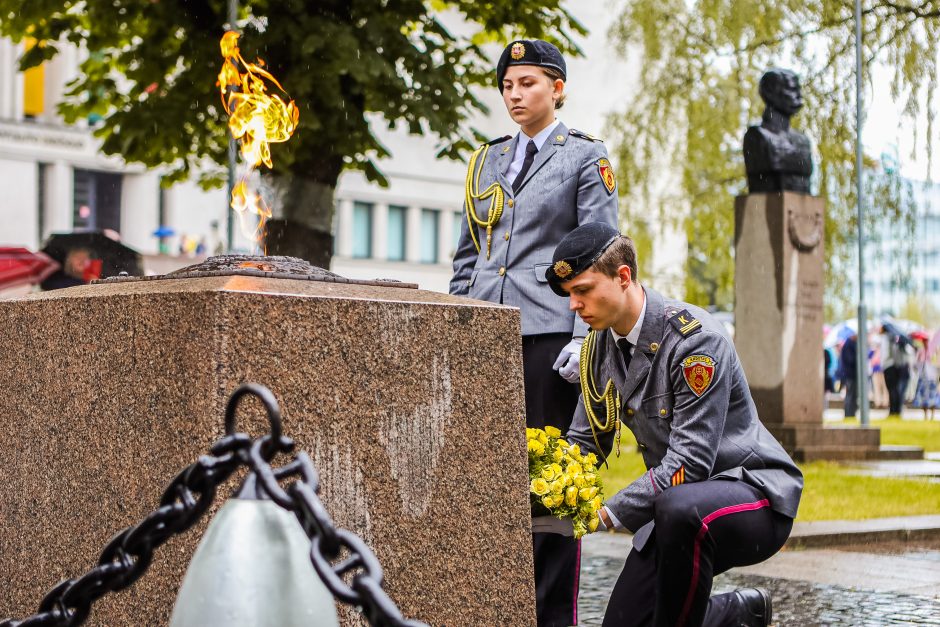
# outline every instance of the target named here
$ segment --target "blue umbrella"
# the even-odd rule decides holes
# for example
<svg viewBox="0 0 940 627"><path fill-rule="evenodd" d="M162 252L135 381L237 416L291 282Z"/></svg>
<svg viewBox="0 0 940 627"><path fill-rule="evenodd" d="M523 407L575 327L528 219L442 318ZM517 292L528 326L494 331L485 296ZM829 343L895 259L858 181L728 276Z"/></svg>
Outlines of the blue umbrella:
<svg viewBox="0 0 940 627"><path fill-rule="evenodd" d="M155 237L161 238L168 237L175 235L175 231L170 227L162 225L151 234Z"/></svg>

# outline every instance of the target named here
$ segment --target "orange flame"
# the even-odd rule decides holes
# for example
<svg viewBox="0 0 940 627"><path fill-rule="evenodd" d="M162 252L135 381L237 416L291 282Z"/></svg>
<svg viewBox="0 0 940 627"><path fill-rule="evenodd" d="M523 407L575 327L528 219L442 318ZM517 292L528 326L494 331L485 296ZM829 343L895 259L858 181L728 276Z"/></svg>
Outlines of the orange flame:
<svg viewBox="0 0 940 627"><path fill-rule="evenodd" d="M239 33L228 30L220 41L221 52L225 60L218 76L218 83L224 108L229 115L229 129L235 139L240 142L240 152L248 165L247 170L233 189L231 206L238 213L243 232L250 238L259 239L265 222L273 214L259 194L249 192L247 182L252 171L262 163L269 168L273 167L269 144L284 142L291 137L296 129L300 113L292 99L286 102L278 94L268 94L266 82L272 84L286 95L285 90L273 76L262 67L265 62L248 63L241 55L238 45ZM257 225L253 230L246 222L249 215L258 215Z"/></svg>

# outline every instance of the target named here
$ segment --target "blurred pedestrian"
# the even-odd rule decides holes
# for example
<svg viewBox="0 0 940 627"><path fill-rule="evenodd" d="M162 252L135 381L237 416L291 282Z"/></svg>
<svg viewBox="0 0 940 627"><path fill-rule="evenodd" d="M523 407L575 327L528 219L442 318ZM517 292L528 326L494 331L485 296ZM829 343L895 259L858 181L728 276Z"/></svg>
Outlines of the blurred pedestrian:
<svg viewBox="0 0 940 627"><path fill-rule="evenodd" d="M834 379L832 367L835 360L830 349L831 348L823 347L824 359L824 394L826 394L834 392Z"/></svg>
<svg viewBox="0 0 940 627"><path fill-rule="evenodd" d="M855 418L858 405L858 373L857 350L857 333L853 332L845 341L841 349L839 370L843 389L845 390L844 413L845 418Z"/></svg>
<svg viewBox="0 0 940 627"><path fill-rule="evenodd" d="M874 336L869 336L872 356L871 360L872 402L874 407L883 409L888 407L888 394L887 387L885 383L882 360L882 343L878 334Z"/></svg>
<svg viewBox="0 0 940 627"><path fill-rule="evenodd" d="M918 344L915 371L917 379L914 396L911 405L912 407L923 409L925 420L933 420L936 408L940 407L940 392L938 378L940 374L940 368L938 368L938 360L940 356L936 350L931 355L928 351L928 344L926 340L916 340Z"/></svg>
<svg viewBox="0 0 940 627"><path fill-rule="evenodd" d="M907 348L907 343L899 334L891 332L884 324L882 328L883 344L882 360L884 376L889 398L889 418L899 419L903 410L904 399L910 377L910 358Z"/></svg>

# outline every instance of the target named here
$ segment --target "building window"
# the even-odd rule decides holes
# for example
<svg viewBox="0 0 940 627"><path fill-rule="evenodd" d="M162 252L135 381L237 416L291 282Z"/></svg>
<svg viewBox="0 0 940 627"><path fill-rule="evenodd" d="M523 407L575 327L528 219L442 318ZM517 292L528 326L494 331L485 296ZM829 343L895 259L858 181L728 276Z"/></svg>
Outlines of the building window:
<svg viewBox="0 0 940 627"><path fill-rule="evenodd" d="M368 258L372 256L373 207L372 203L355 202L353 206L352 245L352 257L357 258Z"/></svg>
<svg viewBox="0 0 940 627"><path fill-rule="evenodd" d="M38 222L37 222L39 238L40 242L44 238L45 232L46 198L46 194L47 176L49 165L44 163L38 163L37 191L37 214Z"/></svg>
<svg viewBox="0 0 940 627"><path fill-rule="evenodd" d="M387 259L393 261L401 261L405 260L406 252L406 207L390 205L388 209L387 250Z"/></svg>
<svg viewBox="0 0 940 627"><path fill-rule="evenodd" d="M73 224L75 229L111 229L120 233L122 174L75 169L73 175L74 194L73 215Z"/></svg>
<svg viewBox="0 0 940 627"><path fill-rule="evenodd" d="M439 220L439 211L430 209L422 209L421 216L421 238L420 261L423 263L438 263L439 236L438 230Z"/></svg>
<svg viewBox="0 0 940 627"><path fill-rule="evenodd" d="M455 212L452 222L453 227L452 240L452 251L455 253L459 245L462 226L466 218L463 212Z"/></svg>

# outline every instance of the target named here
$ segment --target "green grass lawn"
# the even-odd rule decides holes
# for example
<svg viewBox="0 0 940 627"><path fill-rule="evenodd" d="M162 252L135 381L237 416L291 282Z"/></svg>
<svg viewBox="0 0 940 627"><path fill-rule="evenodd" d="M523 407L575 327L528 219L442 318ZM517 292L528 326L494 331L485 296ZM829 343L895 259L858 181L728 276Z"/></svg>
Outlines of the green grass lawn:
<svg viewBox="0 0 940 627"><path fill-rule="evenodd" d="M940 420L930 421L918 421L894 419L871 420L871 425L881 429L881 444L886 445L901 445L920 446L927 452L940 451ZM857 419L852 420L845 420L840 424L853 426L859 424Z"/></svg>
<svg viewBox="0 0 940 627"><path fill-rule="evenodd" d="M930 514L940 514L940 482L931 482L925 479L878 478L860 475L855 467L829 462L813 462L800 465L805 477L805 488L798 515L797 521L842 520ZM940 422L881 420L872 423L882 428L882 444L917 445L928 451L940 451ZM601 470L605 494L609 497L630 483L646 470L641 457L636 451L635 440L629 430L623 429L621 446L622 454L619 458L610 456L610 467Z"/></svg>

